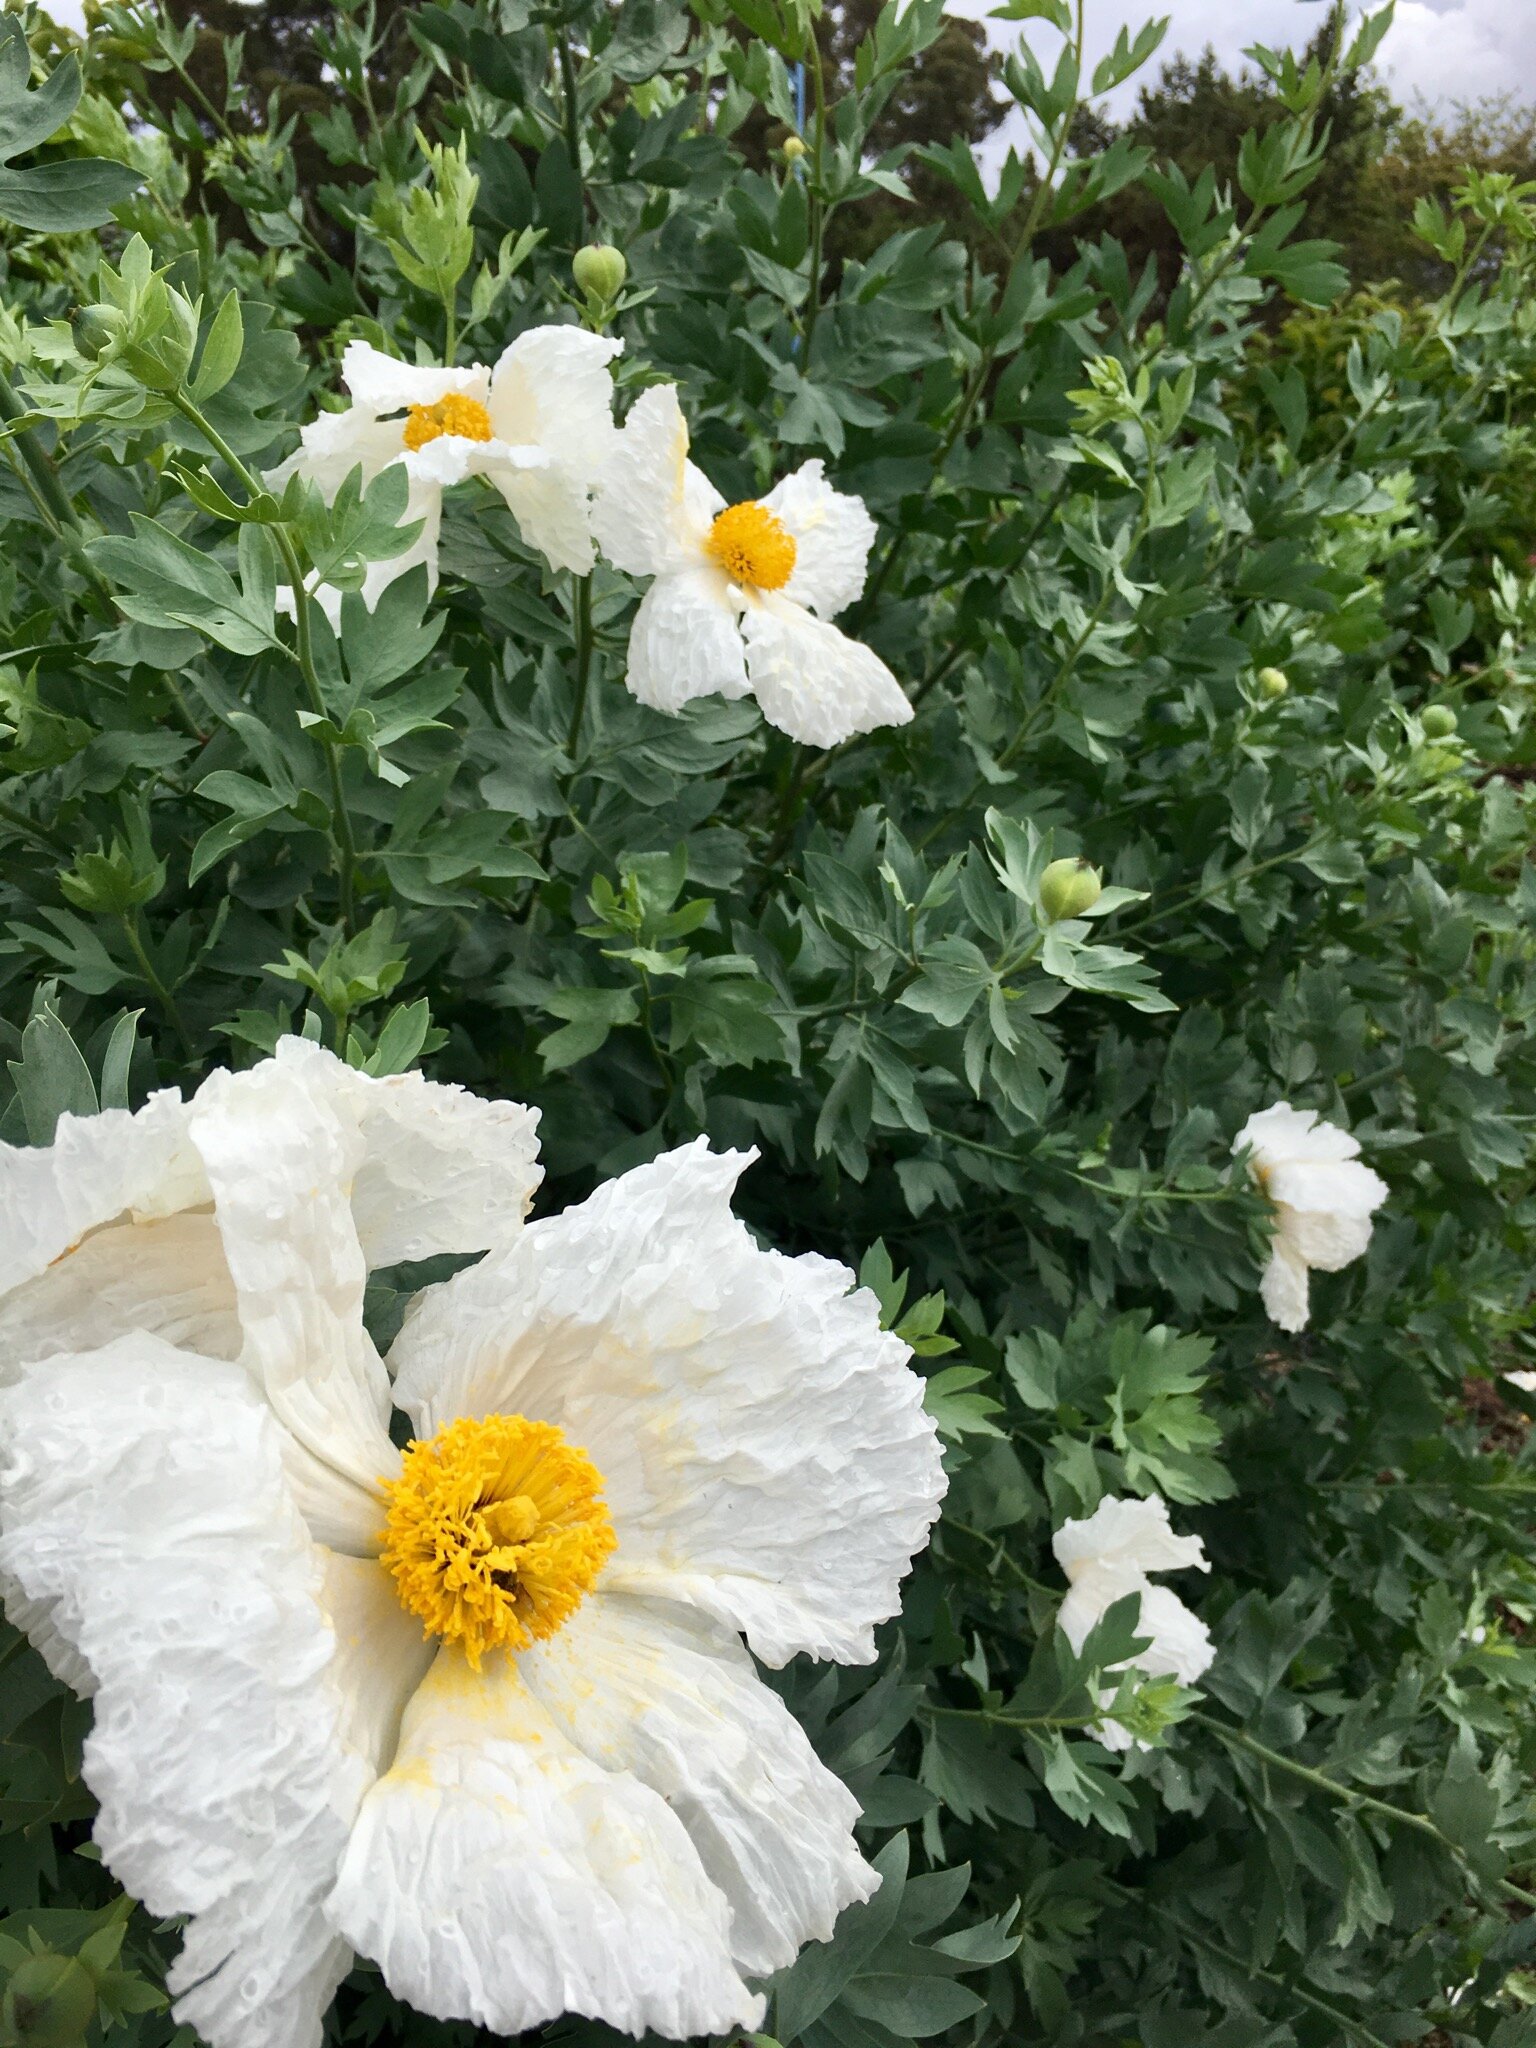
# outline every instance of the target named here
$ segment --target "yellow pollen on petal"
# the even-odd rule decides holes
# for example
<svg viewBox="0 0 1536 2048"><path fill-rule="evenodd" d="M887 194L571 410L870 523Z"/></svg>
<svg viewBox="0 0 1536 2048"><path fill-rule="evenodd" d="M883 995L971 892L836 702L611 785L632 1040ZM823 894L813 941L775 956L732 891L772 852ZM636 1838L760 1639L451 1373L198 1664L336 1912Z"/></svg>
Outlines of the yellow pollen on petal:
<svg viewBox="0 0 1536 2048"><path fill-rule="evenodd" d="M494 437L488 410L479 401L457 394L450 393L432 405L411 405L402 432L403 445L412 451L445 434L484 443Z"/></svg>
<svg viewBox="0 0 1536 2048"><path fill-rule="evenodd" d="M454 1421L429 1440L412 1442L404 1451L399 1478L386 1484L387 1514L380 1555L404 1607L423 1621L425 1632L461 1647L475 1671L487 1653L498 1648L523 1649L556 1633L591 1589L617 1542L602 1495L603 1477L584 1451L568 1443L558 1426L516 1415L497 1414Z"/></svg>
<svg viewBox="0 0 1536 2048"><path fill-rule="evenodd" d="M729 507L716 516L705 542L706 552L734 582L770 592L786 586L795 568L797 549L793 535L775 513L758 501L746 501Z"/></svg>

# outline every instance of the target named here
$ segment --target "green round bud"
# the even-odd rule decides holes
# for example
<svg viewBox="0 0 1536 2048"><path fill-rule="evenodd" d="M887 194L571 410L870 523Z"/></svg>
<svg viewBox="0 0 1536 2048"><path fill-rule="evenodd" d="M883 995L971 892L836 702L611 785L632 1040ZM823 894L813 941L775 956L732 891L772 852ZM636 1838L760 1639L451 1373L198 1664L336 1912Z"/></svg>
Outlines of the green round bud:
<svg viewBox="0 0 1536 2048"><path fill-rule="evenodd" d="M1426 737L1433 740L1447 739L1456 733L1458 725L1456 712L1449 706L1437 703L1426 706L1421 715L1421 724Z"/></svg>
<svg viewBox="0 0 1536 2048"><path fill-rule="evenodd" d="M72 2048L81 2041L97 2010L97 1988L91 1972L75 1957L53 1954L28 1956L13 1972L0 2003L0 2015L11 2038L30 2048Z"/></svg>
<svg viewBox="0 0 1536 2048"><path fill-rule="evenodd" d="M627 261L617 248L607 244L586 246L578 250L572 260L572 273L577 286L590 297L606 302L614 300L622 289L627 276Z"/></svg>
<svg viewBox="0 0 1536 2048"><path fill-rule="evenodd" d="M783 157L792 164L802 161L808 154L808 146L799 134L791 134L782 145Z"/></svg>
<svg viewBox="0 0 1536 2048"><path fill-rule="evenodd" d="M1270 666L1260 669L1257 676L1258 687L1263 696L1270 699L1278 699L1286 695L1289 689L1289 681L1285 673L1278 668Z"/></svg>
<svg viewBox="0 0 1536 2048"><path fill-rule="evenodd" d="M1052 862L1045 870L1040 881L1039 900L1049 922L1055 922L1081 915L1093 907L1103 891L1102 873L1080 857L1068 857Z"/></svg>
<svg viewBox="0 0 1536 2048"><path fill-rule="evenodd" d="M75 321L73 332L73 340L77 353L86 360L96 360L117 339L123 320L116 308L100 305L91 305L83 309Z"/></svg>

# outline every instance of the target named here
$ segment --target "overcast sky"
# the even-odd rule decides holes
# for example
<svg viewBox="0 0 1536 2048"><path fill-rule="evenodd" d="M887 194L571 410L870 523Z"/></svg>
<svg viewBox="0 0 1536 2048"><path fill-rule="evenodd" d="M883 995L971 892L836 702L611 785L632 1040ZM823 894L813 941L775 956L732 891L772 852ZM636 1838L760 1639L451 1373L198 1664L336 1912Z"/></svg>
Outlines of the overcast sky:
<svg viewBox="0 0 1536 2048"><path fill-rule="evenodd" d="M1419 97L1441 106L1510 92L1536 101L1536 0L1398 0L1396 19L1376 63L1400 101L1412 106ZM1179 50L1192 56L1210 44L1229 69L1237 69L1244 48L1257 42L1272 47L1303 46L1323 19L1324 6L1304 0L1112 0L1087 0L1088 37L1095 57L1110 49L1121 26L1137 27L1150 16L1168 14L1171 24L1161 49L1144 76L1155 76L1162 58ZM1027 25L1029 40L1043 59L1060 40L1037 22ZM998 0L949 0L954 10L983 19ZM1018 24L988 23L1000 46L1009 46L1019 33ZM1134 81L1111 100L1112 111L1123 113L1136 99ZM1358 0L1352 0L1351 13L1363 12Z"/></svg>

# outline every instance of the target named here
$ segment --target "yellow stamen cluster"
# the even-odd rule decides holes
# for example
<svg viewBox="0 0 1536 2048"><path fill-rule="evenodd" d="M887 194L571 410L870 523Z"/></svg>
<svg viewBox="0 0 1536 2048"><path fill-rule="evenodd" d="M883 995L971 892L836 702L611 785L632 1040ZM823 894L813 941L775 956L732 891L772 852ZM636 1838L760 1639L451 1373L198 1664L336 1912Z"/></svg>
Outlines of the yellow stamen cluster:
<svg viewBox="0 0 1536 2048"><path fill-rule="evenodd" d="M404 425L402 439L406 449L415 450L445 434L480 442L490 441L494 436L488 411L481 402L459 394L449 394L432 405L411 405Z"/></svg>
<svg viewBox="0 0 1536 2048"><path fill-rule="evenodd" d="M474 1670L494 1648L523 1649L554 1634L581 1603L617 1544L602 1495L602 1476L585 1452L567 1443L559 1427L517 1415L495 1414L453 1421L430 1440L411 1442L404 1454L399 1478L387 1486L388 1508L380 1555L405 1608L422 1620L426 1633L460 1645Z"/></svg>
<svg viewBox="0 0 1536 2048"><path fill-rule="evenodd" d="M729 507L716 516L705 544L706 552L734 582L770 592L786 586L795 567L797 548L793 536L778 516L758 501L746 501Z"/></svg>

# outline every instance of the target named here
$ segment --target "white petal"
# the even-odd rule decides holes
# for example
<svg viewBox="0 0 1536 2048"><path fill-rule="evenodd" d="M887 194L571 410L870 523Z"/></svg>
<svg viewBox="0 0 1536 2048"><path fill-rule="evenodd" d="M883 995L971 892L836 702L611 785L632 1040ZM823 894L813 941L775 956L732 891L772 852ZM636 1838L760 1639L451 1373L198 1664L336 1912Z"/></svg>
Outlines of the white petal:
<svg viewBox="0 0 1536 2048"><path fill-rule="evenodd" d="M441 490L461 482L471 475L489 474L499 479L503 473L544 472L550 468L550 457L541 449L510 446L496 438L484 441L451 433L439 435L401 458L412 479Z"/></svg>
<svg viewBox="0 0 1536 2048"><path fill-rule="evenodd" d="M361 1323L366 1267L349 1204L350 1185L363 1159L360 1135L290 1067L269 1059L243 1074L217 1073L204 1083L192 1105L192 1133L207 1173L244 1331L243 1360L291 1438L288 1470L295 1494L317 1540L332 1548L365 1555L376 1549L380 1520L380 1481L399 1471L399 1455L387 1434L390 1400L388 1377Z"/></svg>
<svg viewBox="0 0 1536 2048"><path fill-rule="evenodd" d="M1500 1376L1521 1391L1527 1393L1536 1393L1536 1372L1524 1370L1503 1372Z"/></svg>
<svg viewBox="0 0 1536 2048"><path fill-rule="evenodd" d="M596 561L589 487L561 464L541 468L504 466L490 475L515 517L524 542L542 554L551 567L577 575L589 574Z"/></svg>
<svg viewBox="0 0 1536 2048"><path fill-rule="evenodd" d="M613 383L610 365L623 349L621 340L591 333L573 325L548 325L529 330L513 340L492 372L489 406L494 431L503 442L533 446L549 451L577 484L590 487L616 449L618 431L613 420Z"/></svg>
<svg viewBox="0 0 1536 2048"><path fill-rule="evenodd" d="M760 1658L779 1665L800 1650L849 1662L873 1657L873 1626L898 1610L900 1582L935 1516L946 1485L936 1436L903 1343L879 1328L878 1305L845 1268L825 1259L761 1251L729 1208L744 1154L712 1155L701 1139L605 1185L583 1204L529 1225L513 1245L418 1297L392 1352L397 1398L424 1437L457 1415L512 1411L556 1422L589 1451L602 1472L620 1546L605 1570L604 1587L684 1599L745 1633Z"/></svg>
<svg viewBox="0 0 1536 2048"><path fill-rule="evenodd" d="M83 1776L100 1803L94 1836L112 1873L156 1915L193 1915L169 1980L177 2015L217 2048L319 2048L322 2016L351 1958L321 1913L363 1782L336 1740L337 1706L326 1674L333 1642L316 1600L318 1559L284 1486L276 1428L238 1367L177 1352L143 1336L86 1356L52 1360L0 1396L0 1569L29 1601L51 1607L53 1623L95 1675L95 1722L84 1752Z"/></svg>
<svg viewBox="0 0 1536 2048"><path fill-rule="evenodd" d="M358 406L377 415L400 411L414 405L433 405L450 394L464 394L485 405L489 396L490 372L482 365L453 368L409 365L385 354L363 340L349 341L343 353L341 379Z"/></svg>
<svg viewBox="0 0 1536 2048"><path fill-rule="evenodd" d="M1134 1660L1147 1675L1173 1677L1182 1685L1195 1685L1215 1660L1215 1648L1204 1622L1169 1589L1162 1586L1148 1585L1142 1596L1138 1633L1151 1638L1150 1646Z"/></svg>
<svg viewBox="0 0 1536 2048"><path fill-rule="evenodd" d="M1260 1167L1269 1166L1286 1159L1341 1160L1358 1156L1359 1144L1348 1132L1318 1118L1313 1111L1299 1111L1282 1101L1250 1117L1233 1142L1234 1152L1250 1146Z"/></svg>
<svg viewBox="0 0 1536 2048"><path fill-rule="evenodd" d="M241 1344L233 1286L212 1214L200 1210L154 1221L114 1223L92 1233L49 1268L0 1299L0 1381L26 1362L67 1352L93 1350L130 1331L150 1331L183 1348L220 1358L237 1358Z"/></svg>
<svg viewBox="0 0 1536 2048"><path fill-rule="evenodd" d="M757 1676L739 1638L708 1619L672 1604L598 1592L590 1596L557 1635L519 1657L520 1675L578 1748L604 1769L629 1771L662 1797L687 1829L708 1876L731 1904L731 1950L742 1973L762 1976L789 1964L807 1940L828 1940L842 1908L872 1895L880 1880L856 1849L851 1832L860 1809L845 1785L821 1764L798 1722Z"/></svg>
<svg viewBox="0 0 1536 2048"><path fill-rule="evenodd" d="M271 489L280 492L291 476L298 475L315 484L328 504L332 502L345 479L360 468L364 484L371 483L387 466L402 459L405 449L399 420L380 421L366 407L354 406L338 412L323 412L301 430L299 448L286 461L266 474L265 480Z"/></svg>
<svg viewBox="0 0 1536 2048"><path fill-rule="evenodd" d="M1309 1310L1309 1289L1307 1267L1283 1239L1277 1237L1272 1246L1270 1259L1261 1278L1261 1296L1266 1312L1278 1327L1292 1333L1301 1332L1307 1325Z"/></svg>
<svg viewBox="0 0 1536 2048"><path fill-rule="evenodd" d="M1309 1268L1335 1272L1365 1254L1373 1231L1369 1215L1309 1209L1300 1211L1281 1204L1275 1211L1276 1231L1292 1257Z"/></svg>
<svg viewBox="0 0 1536 2048"><path fill-rule="evenodd" d="M1104 1498L1089 1518L1066 1520L1052 1537L1053 1554L1070 1580L1077 1581L1089 1569L1141 1575L1156 1571L1188 1568L1209 1569L1199 1537L1178 1537L1171 1530L1166 1501L1155 1495L1145 1498ZM1105 1608L1131 1588L1128 1583L1104 1599Z"/></svg>
<svg viewBox="0 0 1536 2048"><path fill-rule="evenodd" d="M650 387L637 399L600 474L592 518L598 547L615 566L637 575L698 565L709 524L725 502L688 460L689 436L674 385Z"/></svg>
<svg viewBox="0 0 1536 2048"><path fill-rule="evenodd" d="M377 1962L394 1994L434 2017L465 2019L510 2036L574 2011L639 2035L649 2028L671 2038L760 2025L764 2001L751 1995L730 1963L726 1901L707 1880L679 1819L628 1773L602 1771L574 1748L503 1656L475 1675L459 1651L444 1650L406 1711L398 1761L365 1798L330 1904L334 1920L357 1949Z"/></svg>
<svg viewBox="0 0 1536 2048"><path fill-rule="evenodd" d="M91 1230L125 1215L163 1216L210 1199L199 1159L187 1139L186 1109L175 1091L161 1091L134 1114L115 1109L84 1117L66 1113L59 1118L52 1144L45 1147L0 1145L0 1294L43 1271Z"/></svg>
<svg viewBox="0 0 1536 2048"><path fill-rule="evenodd" d="M399 1602L393 1581L379 1560L321 1551L324 1579L319 1601L337 1642L330 1673L342 1706L337 1739L363 1764L368 1782L394 1761L403 1711L425 1677L438 1646Z"/></svg>
<svg viewBox="0 0 1536 2048"><path fill-rule="evenodd" d="M1326 1211L1366 1219L1388 1198L1389 1188L1372 1170L1353 1159L1341 1161L1287 1160L1276 1163L1266 1174L1264 1185L1273 1203L1301 1211Z"/></svg>
<svg viewBox="0 0 1536 2048"><path fill-rule="evenodd" d="M748 692L745 655L737 613L725 576L710 565L660 574L638 607L631 629L626 684L639 701L664 712L677 713L685 703L709 693L737 699Z"/></svg>
<svg viewBox="0 0 1536 2048"><path fill-rule="evenodd" d="M806 745L833 746L855 734L911 721L913 708L890 670L866 647L782 596L767 596L749 605L742 620L751 687L768 721Z"/></svg>
<svg viewBox="0 0 1536 2048"><path fill-rule="evenodd" d="M543 1175L536 1146L539 1111L513 1101L480 1098L458 1084L435 1083L414 1072L376 1079L348 1066L326 1049L294 1036L280 1041L275 1055L279 1065L302 1073L321 1099L344 1105L361 1137L362 1157L352 1184L351 1208L370 1268L447 1253L481 1252L519 1230Z"/></svg>
<svg viewBox="0 0 1536 2048"><path fill-rule="evenodd" d="M864 588L867 560L878 531L861 498L836 491L826 480L822 462L814 459L781 481L762 502L787 526L796 543L795 568L783 592L785 598L829 620L855 600Z"/></svg>

